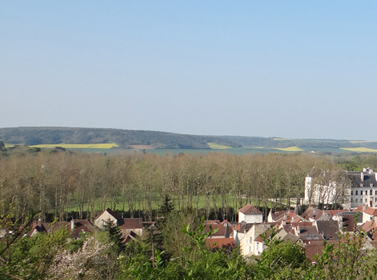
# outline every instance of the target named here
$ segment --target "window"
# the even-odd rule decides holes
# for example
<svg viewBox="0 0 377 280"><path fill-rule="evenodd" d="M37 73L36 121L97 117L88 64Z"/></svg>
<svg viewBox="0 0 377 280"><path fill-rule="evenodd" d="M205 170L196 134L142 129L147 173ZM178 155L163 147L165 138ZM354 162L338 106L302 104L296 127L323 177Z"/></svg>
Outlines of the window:
<svg viewBox="0 0 377 280"><path fill-rule="evenodd" d="M355 203L359 202L358 201L357 197L355 200Z"/></svg>
<svg viewBox="0 0 377 280"><path fill-rule="evenodd" d="M377 189L375 192L375 195L377 195Z"/></svg>
<svg viewBox="0 0 377 280"><path fill-rule="evenodd" d="M351 197L351 203L353 203L353 199Z"/></svg>
<svg viewBox="0 0 377 280"><path fill-rule="evenodd" d="M371 189L370 191L370 195L374 194L373 193Z"/></svg>
<svg viewBox="0 0 377 280"><path fill-rule="evenodd" d="M367 199L365 197L365 202L367 202Z"/></svg>
<svg viewBox="0 0 377 280"><path fill-rule="evenodd" d="M353 195L353 191L351 191L351 195Z"/></svg>
<svg viewBox="0 0 377 280"><path fill-rule="evenodd" d="M363 195L363 191L360 191L360 195Z"/></svg>
<svg viewBox="0 0 377 280"><path fill-rule="evenodd" d="M358 195L358 191L355 191L355 194Z"/></svg>
<svg viewBox="0 0 377 280"><path fill-rule="evenodd" d="M252 243L252 237L250 237L249 243Z"/></svg>

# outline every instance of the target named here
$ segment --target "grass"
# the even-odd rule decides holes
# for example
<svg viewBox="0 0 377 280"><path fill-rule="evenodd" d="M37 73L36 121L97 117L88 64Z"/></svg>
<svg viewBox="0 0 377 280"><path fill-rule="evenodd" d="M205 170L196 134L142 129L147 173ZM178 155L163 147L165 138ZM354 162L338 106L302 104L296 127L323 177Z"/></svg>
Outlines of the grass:
<svg viewBox="0 0 377 280"><path fill-rule="evenodd" d="M115 143L103 143L99 144L47 144L33 145L29 147L46 148L54 148L58 146L63 148L72 149L107 149L116 148L119 146Z"/></svg>
<svg viewBox="0 0 377 280"><path fill-rule="evenodd" d="M356 147L354 148L341 148L339 149L355 152L362 152L377 153L377 149L373 149L362 147Z"/></svg>
<svg viewBox="0 0 377 280"><path fill-rule="evenodd" d="M304 150L296 146L290 146L292 147L282 148L275 148L275 149L288 152L300 152L304 151Z"/></svg>
<svg viewBox="0 0 377 280"><path fill-rule="evenodd" d="M192 198L192 206L195 208L205 208L208 206L213 207L213 198L211 195L209 198L209 206L204 195L193 195ZM71 202L66 209L68 212L73 211L77 211L77 195L75 194L70 200ZM161 198L159 194L155 194L152 199L152 203L151 205L154 210L158 209L161 202ZM102 198L99 197L95 199L94 206L94 211L104 211L101 207L103 205ZM235 199L231 194L226 194L227 205L235 208ZM117 200L118 202L115 210L123 210L123 198L118 196ZM217 207L221 207L223 205L221 204L222 200L221 195L214 195ZM175 209L178 210L178 201L179 199L176 195L173 200L174 200ZM129 206L126 200L124 208L125 211L129 211ZM251 199L251 204L257 206L257 199ZM188 205L188 201L187 196L184 196L184 202L186 207ZM272 208L273 204L272 201L267 201L267 206ZM134 204L134 210L139 210L139 203ZM104 206L106 207L110 207L110 201ZM84 205L85 212L87 208L87 202ZM241 200L245 201L243 206L246 205L246 198ZM141 201L140 207L142 211L143 206ZM264 202L262 205L264 206Z"/></svg>
<svg viewBox="0 0 377 280"><path fill-rule="evenodd" d="M227 149L231 148L231 147L219 144L212 142L207 143L207 145L212 149Z"/></svg>

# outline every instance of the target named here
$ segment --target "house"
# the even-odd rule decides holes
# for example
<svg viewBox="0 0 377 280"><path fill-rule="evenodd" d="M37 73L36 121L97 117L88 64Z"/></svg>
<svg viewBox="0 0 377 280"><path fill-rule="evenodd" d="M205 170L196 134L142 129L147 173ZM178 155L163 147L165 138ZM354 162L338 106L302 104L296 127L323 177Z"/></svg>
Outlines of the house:
<svg viewBox="0 0 377 280"><path fill-rule="evenodd" d="M63 227L67 227L70 233L70 237L76 239L77 239L81 238L80 234L82 233L86 233L95 231L95 227L87 220L81 219L73 219L69 222L47 223L39 221L35 222L33 222L31 226L31 230L27 233L27 236L31 237L39 233L52 233Z"/></svg>
<svg viewBox="0 0 377 280"><path fill-rule="evenodd" d="M325 240L337 240L338 238L338 233L340 232L339 223L331 219L332 220L320 220L313 222L316 228L318 233L322 235Z"/></svg>
<svg viewBox="0 0 377 280"><path fill-rule="evenodd" d="M284 224L295 223L303 222L307 222L307 220L302 217L295 212L290 210L279 211L275 211L275 212L271 209L268 216L268 222L283 222Z"/></svg>
<svg viewBox="0 0 377 280"><path fill-rule="evenodd" d="M211 230L217 230L217 232L213 233L209 238L213 239L224 238L231 238L234 240L233 235L234 237L234 230L232 225L226 220L225 219L222 223L218 220L206 220L205 223L205 227L204 231L207 232Z"/></svg>
<svg viewBox="0 0 377 280"><path fill-rule="evenodd" d="M256 241L255 239L263 233L267 231L272 225L273 224L261 223L255 223L251 224L246 224L251 226L249 227L245 227L244 231L243 233L239 232L238 232L237 236L237 240L236 244L239 245L239 246L241 250L241 254L245 257L253 255L260 255L263 251L263 240L261 241ZM247 232L246 228L248 228Z"/></svg>
<svg viewBox="0 0 377 280"><path fill-rule="evenodd" d="M262 223L263 221L263 213L259 210L250 204L247 204L247 205L239 209L239 217L238 221L240 224L243 220L244 221L247 223Z"/></svg>
<svg viewBox="0 0 377 280"><path fill-rule="evenodd" d="M94 224L97 227L101 229L104 229L105 225L109 223L109 222L116 226L118 225L118 219L117 214L113 211L110 209L108 208L105 210L95 219Z"/></svg>
<svg viewBox="0 0 377 280"><path fill-rule="evenodd" d="M119 220L119 226L121 233L122 231L123 236L126 236L132 232L139 236L142 236L143 232L143 223L141 218L125 218Z"/></svg>

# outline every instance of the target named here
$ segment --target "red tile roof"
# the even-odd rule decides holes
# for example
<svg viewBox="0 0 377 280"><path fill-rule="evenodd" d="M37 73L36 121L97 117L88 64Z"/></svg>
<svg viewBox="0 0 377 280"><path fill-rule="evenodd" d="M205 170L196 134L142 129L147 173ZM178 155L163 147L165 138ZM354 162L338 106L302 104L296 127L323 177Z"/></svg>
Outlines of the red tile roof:
<svg viewBox="0 0 377 280"><path fill-rule="evenodd" d="M257 215L263 214L262 212L250 204L247 204L247 205L239 209L239 212L246 215L252 215L259 214Z"/></svg>
<svg viewBox="0 0 377 280"><path fill-rule="evenodd" d="M206 244L208 248L213 249L217 249L222 248L226 250L230 250L235 248L235 242L233 238L210 238L206 239Z"/></svg>
<svg viewBox="0 0 377 280"><path fill-rule="evenodd" d="M74 220L74 229L71 233L70 236L74 238L78 238L80 237L80 233L93 232L95 229L93 225L87 220L81 219L77 220Z"/></svg>
<svg viewBox="0 0 377 280"><path fill-rule="evenodd" d="M369 215L376 216L377 216L377 208L369 207L367 207L363 212Z"/></svg>
<svg viewBox="0 0 377 280"><path fill-rule="evenodd" d="M142 219L140 218L125 218L121 220L121 224L120 227L122 230L131 229L141 229L142 227Z"/></svg>

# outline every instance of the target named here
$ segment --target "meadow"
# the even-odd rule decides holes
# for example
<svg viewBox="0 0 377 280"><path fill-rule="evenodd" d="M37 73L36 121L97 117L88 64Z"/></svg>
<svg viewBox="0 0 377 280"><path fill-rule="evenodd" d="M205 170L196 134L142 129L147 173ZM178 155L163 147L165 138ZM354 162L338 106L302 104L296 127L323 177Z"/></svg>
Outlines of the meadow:
<svg viewBox="0 0 377 280"><path fill-rule="evenodd" d="M62 144L47 144L33 145L29 147L41 148L52 149L58 146L59 147L65 148L68 149L105 149L118 148L118 145L115 143L110 143L90 144L66 144L60 143Z"/></svg>

